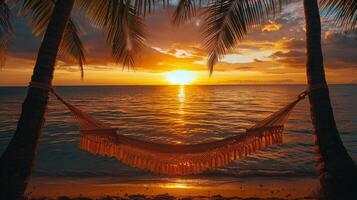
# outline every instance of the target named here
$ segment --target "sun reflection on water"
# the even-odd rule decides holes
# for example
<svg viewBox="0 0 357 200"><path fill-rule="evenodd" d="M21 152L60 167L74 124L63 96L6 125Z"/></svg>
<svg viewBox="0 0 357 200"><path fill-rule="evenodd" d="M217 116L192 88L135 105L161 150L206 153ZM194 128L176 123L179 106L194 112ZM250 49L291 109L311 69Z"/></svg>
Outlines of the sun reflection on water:
<svg viewBox="0 0 357 200"><path fill-rule="evenodd" d="M186 103L185 85L180 85L177 89L177 108L175 120L180 129L180 130L176 132L180 134L178 135L184 135L188 133L187 130L187 122ZM179 144L183 142L179 140L175 142Z"/></svg>
<svg viewBox="0 0 357 200"><path fill-rule="evenodd" d="M185 103L185 86L183 85L181 85L179 89L178 97L179 107L178 113L181 115L184 115L185 113L184 109Z"/></svg>

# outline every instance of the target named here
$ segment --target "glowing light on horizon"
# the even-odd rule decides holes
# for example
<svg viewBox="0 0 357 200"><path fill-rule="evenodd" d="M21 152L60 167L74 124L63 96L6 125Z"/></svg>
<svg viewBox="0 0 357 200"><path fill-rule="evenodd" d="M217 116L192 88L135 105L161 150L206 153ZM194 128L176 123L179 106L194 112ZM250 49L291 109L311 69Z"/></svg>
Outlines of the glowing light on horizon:
<svg viewBox="0 0 357 200"><path fill-rule="evenodd" d="M169 182L162 184L160 184L161 189L162 188L173 189L190 189L197 188L195 189L202 187L200 186L202 182L201 180L190 180L178 179L174 179Z"/></svg>
<svg viewBox="0 0 357 200"><path fill-rule="evenodd" d="M193 82L195 78L194 73L190 71L180 70L176 70L178 71L173 71L165 73L165 76L168 81L172 84L178 85L185 85L189 84Z"/></svg>
<svg viewBox="0 0 357 200"><path fill-rule="evenodd" d="M169 183L164 185L163 184L162 188L177 189L184 189L191 188L193 187L184 183Z"/></svg>

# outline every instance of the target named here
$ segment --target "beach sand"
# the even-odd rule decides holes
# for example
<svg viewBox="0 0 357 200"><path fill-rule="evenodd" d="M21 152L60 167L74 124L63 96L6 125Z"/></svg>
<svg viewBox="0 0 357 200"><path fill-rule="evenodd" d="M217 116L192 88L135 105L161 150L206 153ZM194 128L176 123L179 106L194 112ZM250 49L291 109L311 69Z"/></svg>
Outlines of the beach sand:
<svg viewBox="0 0 357 200"><path fill-rule="evenodd" d="M269 199L314 199L318 190L318 179L315 177L298 177L256 178L249 178L229 179L221 178L214 180L207 180L198 178L192 179L171 178L155 180L146 179L144 180L126 180L120 177L121 181L113 178L87 178L83 179L43 178L35 178L31 180L27 192L27 196L34 198L55 199L59 197L65 199L80 197L83 199L102 199L109 196L113 199L117 197L128 199L179 199L183 198L192 199Z"/></svg>

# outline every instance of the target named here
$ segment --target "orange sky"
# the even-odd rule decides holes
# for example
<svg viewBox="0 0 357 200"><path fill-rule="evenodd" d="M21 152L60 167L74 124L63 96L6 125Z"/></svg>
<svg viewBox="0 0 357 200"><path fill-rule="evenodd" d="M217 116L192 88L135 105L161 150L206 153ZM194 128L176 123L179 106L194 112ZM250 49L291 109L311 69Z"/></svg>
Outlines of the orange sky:
<svg viewBox="0 0 357 200"><path fill-rule="evenodd" d="M293 84L306 82L305 69L305 38L303 13L301 2L299 1L284 9L282 13L274 19L269 20L262 26L251 31L247 37L216 66L213 76L209 79L206 63L206 54L201 47L200 29L203 21L198 17L182 27L173 27L170 23L170 18L173 9L168 9L149 15L146 20L147 30L149 36L146 42L147 47L142 50L136 61L135 70L123 71L121 66L112 62L109 49L105 42L105 34L99 32L75 11L73 15L82 30L81 37L85 47L88 62L85 67L85 76L82 81L77 66L67 63L60 57L57 65L54 82L55 85L123 85L170 84L165 77L165 72L177 70L190 70L195 76L194 84ZM356 33L343 33L323 18L323 33L322 33L325 64L329 83L356 83L357 44ZM0 72L0 86L19 85L26 85L30 79L40 40L31 35L31 31L24 19L15 19L16 36L10 44L9 53L6 64Z"/></svg>

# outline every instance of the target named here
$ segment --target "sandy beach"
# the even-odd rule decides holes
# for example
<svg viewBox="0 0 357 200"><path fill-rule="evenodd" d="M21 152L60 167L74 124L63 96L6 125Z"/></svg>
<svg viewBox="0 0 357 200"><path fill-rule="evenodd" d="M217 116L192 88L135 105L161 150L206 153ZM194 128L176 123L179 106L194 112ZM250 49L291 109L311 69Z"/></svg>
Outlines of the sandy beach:
<svg viewBox="0 0 357 200"><path fill-rule="evenodd" d="M290 178L262 178L247 178L231 179L220 178L214 181L197 178L198 179L185 179L171 178L156 180L124 180L116 180L112 178L93 178L79 179L35 178L31 181L27 191L28 197L39 199L45 197L45 199L71 199L81 198L86 199L103 199L106 197L113 199L119 198L130 199L180 199L184 198L193 199L313 199L318 190L318 182L317 178L308 177Z"/></svg>

